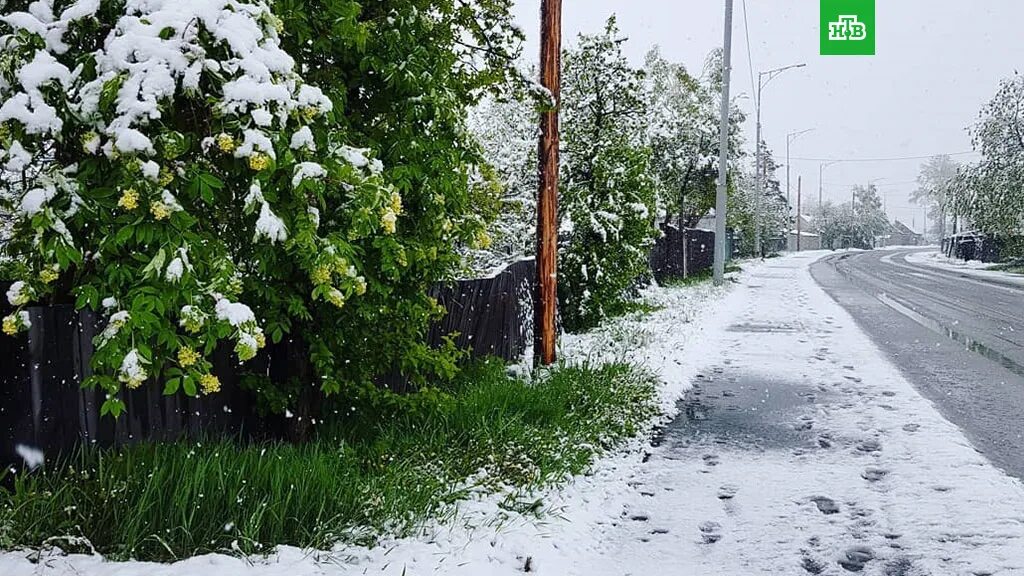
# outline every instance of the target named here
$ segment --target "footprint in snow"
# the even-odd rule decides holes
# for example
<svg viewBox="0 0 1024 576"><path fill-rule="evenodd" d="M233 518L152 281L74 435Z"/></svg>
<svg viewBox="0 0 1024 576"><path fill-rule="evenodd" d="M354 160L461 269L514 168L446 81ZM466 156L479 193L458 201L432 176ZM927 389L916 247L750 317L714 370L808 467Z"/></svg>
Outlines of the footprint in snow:
<svg viewBox="0 0 1024 576"><path fill-rule="evenodd" d="M871 548L864 546L855 546L846 550L843 556L837 561L841 567L850 572L861 572L864 568L866 564L875 558L874 552Z"/></svg>
<svg viewBox="0 0 1024 576"><path fill-rule="evenodd" d="M902 429L907 432L913 433L918 431L922 427L916 423L909 423L904 425Z"/></svg>
<svg viewBox="0 0 1024 576"><path fill-rule="evenodd" d="M829 515L840 513L840 507L833 499L823 496L811 497L811 501L815 503L818 509L822 514Z"/></svg>
<svg viewBox="0 0 1024 576"><path fill-rule="evenodd" d="M876 439L867 439L862 441L857 445L856 450L865 453L873 453L882 451L882 446L880 442Z"/></svg>
<svg viewBox="0 0 1024 576"><path fill-rule="evenodd" d="M807 573L816 575L824 573L826 569L826 565L823 563L810 557L805 555L802 560L801 566Z"/></svg>
<svg viewBox="0 0 1024 576"><path fill-rule="evenodd" d="M699 527L701 534L703 544L713 544L721 540L722 536L721 531L721 526L718 522L708 521L701 524Z"/></svg>
<svg viewBox="0 0 1024 576"><path fill-rule="evenodd" d="M875 467L868 467L861 474L862 478L872 483L880 481L886 477L890 473L887 469Z"/></svg>
<svg viewBox="0 0 1024 576"><path fill-rule="evenodd" d="M718 499L723 500L730 500L734 498L738 492L738 488L733 485L725 485L719 488L718 495Z"/></svg>

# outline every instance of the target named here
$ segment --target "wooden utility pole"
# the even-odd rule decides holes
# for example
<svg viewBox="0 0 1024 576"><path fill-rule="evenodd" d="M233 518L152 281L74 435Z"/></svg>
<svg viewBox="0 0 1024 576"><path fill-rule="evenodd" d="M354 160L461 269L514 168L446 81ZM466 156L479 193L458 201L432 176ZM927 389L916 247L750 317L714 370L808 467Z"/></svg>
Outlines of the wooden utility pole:
<svg viewBox="0 0 1024 576"><path fill-rule="evenodd" d="M797 234L796 245L796 251L801 252L802 228L802 176L798 176L797 210L796 229Z"/></svg>
<svg viewBox="0 0 1024 576"><path fill-rule="evenodd" d="M551 94L551 108L544 112L541 119L541 132L539 144L539 187L537 207L537 239L536 276L534 306L534 349L535 363L539 365L551 365L556 359L557 255L558 228L557 223L557 208L559 165L559 126L561 39L561 0L542 0L541 11L541 48L540 59L541 83Z"/></svg>

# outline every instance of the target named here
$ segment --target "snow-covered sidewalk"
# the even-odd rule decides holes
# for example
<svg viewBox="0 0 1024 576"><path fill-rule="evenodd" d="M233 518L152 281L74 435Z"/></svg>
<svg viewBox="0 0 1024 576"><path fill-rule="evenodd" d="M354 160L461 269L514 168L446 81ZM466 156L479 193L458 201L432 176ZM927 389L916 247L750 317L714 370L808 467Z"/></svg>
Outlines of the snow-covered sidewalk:
<svg viewBox="0 0 1024 576"><path fill-rule="evenodd" d="M0 554L0 575L48 574L179 576L244 574L302 576L315 574L472 575L537 573L559 576L814 574L843 574L849 571L890 576L1024 574L1024 485L991 466L893 367L854 322L811 278L807 266L823 253L801 253L753 265L730 291L698 287L654 291L653 298L666 308L643 319L626 319L597 333L567 342L569 355L621 356L648 364L666 378L663 401L673 419L657 437L655 448L640 442L599 462L591 474L543 496L545 513L539 520L498 512L494 497L465 504L458 523L434 527L421 537L392 542L372 550L349 548L314 555L286 548L263 560L211 555L169 565L106 563L97 557L45 555L34 565L21 553Z"/></svg>

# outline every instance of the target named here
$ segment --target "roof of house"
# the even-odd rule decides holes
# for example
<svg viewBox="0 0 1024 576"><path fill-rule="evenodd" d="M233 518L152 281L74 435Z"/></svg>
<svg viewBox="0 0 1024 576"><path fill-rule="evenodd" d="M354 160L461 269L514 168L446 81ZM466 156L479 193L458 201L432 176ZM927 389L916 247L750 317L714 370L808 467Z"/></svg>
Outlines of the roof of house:
<svg viewBox="0 0 1024 576"><path fill-rule="evenodd" d="M897 220L892 224L893 233L904 235L912 235L916 236L920 234L918 234L903 223Z"/></svg>

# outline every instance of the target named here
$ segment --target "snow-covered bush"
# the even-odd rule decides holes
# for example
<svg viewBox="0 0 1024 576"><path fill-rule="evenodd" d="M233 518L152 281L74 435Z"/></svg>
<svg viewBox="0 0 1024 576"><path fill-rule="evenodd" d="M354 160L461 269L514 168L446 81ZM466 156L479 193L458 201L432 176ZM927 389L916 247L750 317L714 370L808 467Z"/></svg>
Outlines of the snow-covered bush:
<svg viewBox="0 0 1024 576"><path fill-rule="evenodd" d="M562 317L567 328L573 330L589 327L622 309L638 279L649 271L649 251L658 233L654 225L658 203L650 162L651 154L645 138L647 109L643 95L643 72L631 67L621 52L622 40L613 17L602 34L580 36L578 46L564 55L562 103L563 149L560 207L560 235L565 239L560 248L559 287Z"/></svg>
<svg viewBox="0 0 1024 576"><path fill-rule="evenodd" d="M310 320L312 306L342 308L368 291L368 277L386 274L389 266L362 260L361 244L385 245L397 258L396 221L404 209L401 195L382 184L382 163L346 143L346 134L337 128L332 100L302 77L294 59L281 46L282 22L262 0L40 0L30 3L8 1L0 16L0 187L14 203L13 240L3 249L25 265L24 274L6 296L19 311L4 320L5 333L26 328L24 307L40 302L67 302L101 311L108 323L96 342L93 383L109 392L103 412L117 414L124 408L116 393L160 376L166 392L212 393L220 389L207 357L220 340L231 339L240 362L251 359L265 343L264 330L278 340L290 326L281 317ZM304 289L270 296L246 288L278 277ZM335 360L323 350L317 368L328 368Z"/></svg>
<svg viewBox="0 0 1024 576"><path fill-rule="evenodd" d="M532 254L536 245L536 197L538 189L538 166L537 151L539 127L539 115L533 102L526 99L508 98L500 99L491 97L486 99L471 111L469 126L482 148L488 165L480 174L481 182L494 182L496 203L486 206L494 214L484 214L491 217L485 242L466 253L468 266L474 273L485 274L499 267Z"/></svg>

